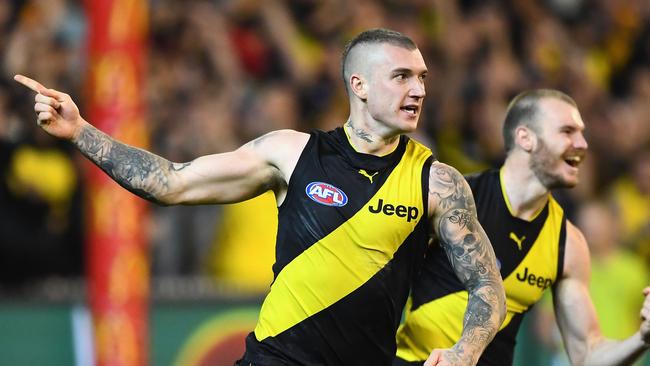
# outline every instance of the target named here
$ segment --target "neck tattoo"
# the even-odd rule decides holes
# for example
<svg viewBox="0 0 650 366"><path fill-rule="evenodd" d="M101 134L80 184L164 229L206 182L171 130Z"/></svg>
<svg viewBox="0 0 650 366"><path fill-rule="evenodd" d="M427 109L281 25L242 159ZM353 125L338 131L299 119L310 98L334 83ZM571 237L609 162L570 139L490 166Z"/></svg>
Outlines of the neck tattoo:
<svg viewBox="0 0 650 366"><path fill-rule="evenodd" d="M370 134L362 129L358 129L354 127L350 119L345 124L350 130L353 133L359 138L369 143L372 143L373 141Z"/></svg>
<svg viewBox="0 0 650 366"><path fill-rule="evenodd" d="M384 141L385 145L389 145L394 143L399 137L400 136L394 136L384 139Z"/></svg>

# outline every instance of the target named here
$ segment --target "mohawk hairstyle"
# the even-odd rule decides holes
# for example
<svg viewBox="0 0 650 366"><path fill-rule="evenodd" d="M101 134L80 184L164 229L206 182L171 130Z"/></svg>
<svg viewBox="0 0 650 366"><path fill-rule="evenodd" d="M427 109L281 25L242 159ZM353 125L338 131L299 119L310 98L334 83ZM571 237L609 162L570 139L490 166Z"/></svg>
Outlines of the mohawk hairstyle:
<svg viewBox="0 0 650 366"><path fill-rule="evenodd" d="M347 82L350 76L349 66L350 68L349 56L351 51L358 46L368 44L381 44L385 43L411 50L417 49L417 46L413 40L407 36L399 32L392 30L381 28L377 28L367 30L359 34L348 42L342 54L341 73L347 92L349 93L349 87Z"/></svg>

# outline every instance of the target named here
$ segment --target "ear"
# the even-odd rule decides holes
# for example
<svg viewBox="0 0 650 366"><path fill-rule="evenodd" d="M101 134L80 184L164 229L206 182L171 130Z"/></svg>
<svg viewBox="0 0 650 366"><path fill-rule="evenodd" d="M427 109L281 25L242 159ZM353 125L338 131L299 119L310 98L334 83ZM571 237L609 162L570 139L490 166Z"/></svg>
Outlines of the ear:
<svg viewBox="0 0 650 366"><path fill-rule="evenodd" d="M516 145L520 146L524 151L529 152L533 151L536 146L537 142L537 137L535 133L531 129L527 127L522 125L517 127L515 131L515 141Z"/></svg>
<svg viewBox="0 0 650 366"><path fill-rule="evenodd" d="M367 84L364 78L360 75L356 74L352 74L350 78L350 88L355 95L361 99L365 101L367 98Z"/></svg>

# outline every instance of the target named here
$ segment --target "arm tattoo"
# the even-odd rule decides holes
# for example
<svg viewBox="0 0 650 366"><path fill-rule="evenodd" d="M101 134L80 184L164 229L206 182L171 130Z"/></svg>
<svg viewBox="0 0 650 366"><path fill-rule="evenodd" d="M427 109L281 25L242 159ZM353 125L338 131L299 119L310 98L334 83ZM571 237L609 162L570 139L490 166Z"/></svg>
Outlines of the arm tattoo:
<svg viewBox="0 0 650 366"><path fill-rule="evenodd" d="M480 284L481 278L487 275L488 270L485 265L485 257L489 255L487 248L488 244L483 241L480 233L478 227L480 227L475 218L469 211L457 207L446 212L440 221L438 232L442 244L448 255L450 261L460 280L468 286L470 290L475 288Z"/></svg>
<svg viewBox="0 0 650 366"><path fill-rule="evenodd" d="M260 146L268 137L277 133L277 131L272 131L259 137L245 144L243 146L255 148Z"/></svg>
<svg viewBox="0 0 650 366"><path fill-rule="evenodd" d="M367 132L360 128L355 128L350 120L348 120L345 124L356 136L369 143L372 143L373 141L370 134Z"/></svg>
<svg viewBox="0 0 650 366"><path fill-rule="evenodd" d="M398 135L395 136L386 138L383 139L385 144L385 145L389 145L393 143L398 140L400 136Z"/></svg>
<svg viewBox="0 0 650 366"><path fill-rule="evenodd" d="M429 187L429 193L439 197L441 208L446 209L460 204L474 212L476 211L474 201L471 195L466 191L464 178L457 172L452 170L447 166L442 166L436 163L431 169L431 173Z"/></svg>
<svg viewBox="0 0 650 366"><path fill-rule="evenodd" d="M163 204L158 198L168 192L170 175L175 171L180 171L192 163L173 163L152 153L119 142L93 127L85 127L74 142L81 152L119 184L136 195L153 202Z"/></svg>
<svg viewBox="0 0 650 366"><path fill-rule="evenodd" d="M457 276L467 289L469 296L464 320L463 336L452 350L452 354L459 355L469 352L476 358L496 333L501 323L505 310L505 302L500 275L496 266L494 251L478 220L474 201L468 186L463 177L456 171L448 166L434 163L431 169L429 194L437 198L439 205L438 212L442 212L434 220L439 240Z"/></svg>

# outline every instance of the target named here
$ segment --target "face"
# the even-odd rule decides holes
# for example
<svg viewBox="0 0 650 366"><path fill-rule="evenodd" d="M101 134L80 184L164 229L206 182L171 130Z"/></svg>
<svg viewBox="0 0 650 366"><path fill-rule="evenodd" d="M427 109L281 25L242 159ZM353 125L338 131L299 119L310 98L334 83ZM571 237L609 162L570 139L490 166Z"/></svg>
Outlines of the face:
<svg viewBox="0 0 650 366"><path fill-rule="evenodd" d="M553 98L547 98L540 101L540 112L536 125L537 144L531 153L530 168L543 185L549 189L557 188L574 187L578 182L579 165L583 161L588 146L583 134L584 124L577 109L563 101Z"/></svg>
<svg viewBox="0 0 650 366"><path fill-rule="evenodd" d="M425 91L424 81L427 71L423 58L419 50L410 50L388 44L370 45L367 55L366 89L367 95L366 99L368 112L372 120L393 131L402 132L411 132L416 129L418 120L421 113Z"/></svg>

